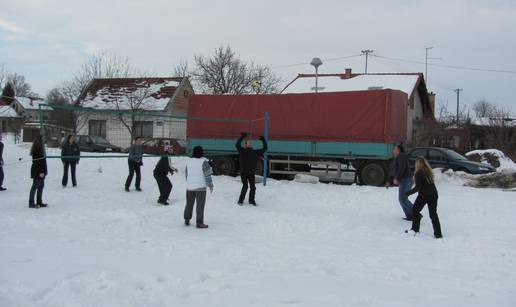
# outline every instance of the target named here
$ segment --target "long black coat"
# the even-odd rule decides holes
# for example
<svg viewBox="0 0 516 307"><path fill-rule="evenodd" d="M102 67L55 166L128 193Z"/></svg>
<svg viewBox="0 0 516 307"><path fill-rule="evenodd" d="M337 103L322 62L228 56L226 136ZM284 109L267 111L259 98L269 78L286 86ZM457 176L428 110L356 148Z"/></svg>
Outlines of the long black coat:
<svg viewBox="0 0 516 307"><path fill-rule="evenodd" d="M64 162L78 162L79 160L80 154L80 150L76 142L74 142L71 144L67 142L65 142L62 146L61 156L67 158L62 158L63 163Z"/></svg>
<svg viewBox="0 0 516 307"><path fill-rule="evenodd" d="M262 149L242 148L241 143L245 137L240 137L237 141L235 147L239 153L240 171L241 174L255 174L257 165L258 159L260 159L267 150L267 143L263 138L262 141L263 147Z"/></svg>
<svg viewBox="0 0 516 307"><path fill-rule="evenodd" d="M43 151L40 147L40 149L37 149L31 154L33 159L31 169L31 178L36 179L36 178L40 178L40 174L43 173L46 177L47 173L47 165L45 156Z"/></svg>

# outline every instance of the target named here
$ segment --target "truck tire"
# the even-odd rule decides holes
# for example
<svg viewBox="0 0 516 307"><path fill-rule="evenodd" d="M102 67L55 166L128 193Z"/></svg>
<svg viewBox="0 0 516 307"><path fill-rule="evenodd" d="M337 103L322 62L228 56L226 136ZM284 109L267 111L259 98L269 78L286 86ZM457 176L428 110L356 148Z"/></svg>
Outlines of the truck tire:
<svg viewBox="0 0 516 307"><path fill-rule="evenodd" d="M376 162L367 162L359 168L359 177L362 184L374 186L381 186L384 184L386 177L386 170L383 164Z"/></svg>
<svg viewBox="0 0 516 307"><path fill-rule="evenodd" d="M235 176L236 172L236 165L235 161L232 157L226 156L224 157L218 157L213 159L212 162L213 171L215 175Z"/></svg>

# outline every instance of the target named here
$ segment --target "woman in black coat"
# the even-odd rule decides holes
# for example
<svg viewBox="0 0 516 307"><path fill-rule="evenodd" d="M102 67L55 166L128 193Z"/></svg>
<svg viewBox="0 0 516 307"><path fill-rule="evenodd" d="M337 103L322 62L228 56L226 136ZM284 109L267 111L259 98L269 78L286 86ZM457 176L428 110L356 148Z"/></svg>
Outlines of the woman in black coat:
<svg viewBox="0 0 516 307"><path fill-rule="evenodd" d="M29 202L29 208L34 208L47 207L47 204L43 203L42 198L43 191L45 178L47 175L47 165L43 146L42 145L40 137L36 137L33 142L30 153L32 157L31 176L33 183L30 191ZM37 192L36 203L34 201L34 197Z"/></svg>
<svg viewBox="0 0 516 307"><path fill-rule="evenodd" d="M406 193L407 197L417 192L418 194L413 207L413 218L411 231L415 233L419 233L421 216L420 212L426 204L428 207L429 215L433 226L435 238L442 238L441 226L437 212L438 193L434 181L434 177L432 169L426 159L422 157L417 157L415 165L415 173L414 177L415 181L415 187Z"/></svg>
<svg viewBox="0 0 516 307"><path fill-rule="evenodd" d="M74 187L77 186L76 175L76 166L79 162L80 156L80 151L78 145L75 141L75 136L70 134L65 141L62 146L62 150L61 155L62 160L64 169L62 181L63 188L67 186L68 178L68 169L71 169L71 173L72 183Z"/></svg>

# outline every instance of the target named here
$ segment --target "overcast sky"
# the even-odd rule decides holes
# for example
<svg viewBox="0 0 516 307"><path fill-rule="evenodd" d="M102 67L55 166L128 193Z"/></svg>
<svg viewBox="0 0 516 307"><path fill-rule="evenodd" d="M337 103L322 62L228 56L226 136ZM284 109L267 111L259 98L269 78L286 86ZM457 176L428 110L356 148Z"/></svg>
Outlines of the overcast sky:
<svg viewBox="0 0 516 307"><path fill-rule="evenodd" d="M43 95L53 86L66 79L89 55L98 51L107 51L129 58L132 64L142 70L166 76L181 59L191 60L194 54L210 54L219 44L230 44L243 58L274 67L284 65L308 62L316 55L325 62L319 70L324 73L342 72L348 67L363 73L365 58L361 57L329 61L324 60L360 54L361 49L373 49L376 55L424 62L425 47L434 46L428 56L441 58L430 63L516 71L516 0L420 1L416 0L364 1L323 0L315 1L292 0L258 1L229 0L205 1L174 1L170 0L124 1L0 0L0 62L8 71L23 74L36 92ZM483 97L510 108L516 114L516 73L501 73L460 70L429 66L429 88L437 93L439 102L449 101L451 108L455 101L453 88L463 88L463 103L470 104ZM370 57L369 72L424 72L424 65ZM309 64L290 67L273 69L287 82L300 73L314 72Z"/></svg>

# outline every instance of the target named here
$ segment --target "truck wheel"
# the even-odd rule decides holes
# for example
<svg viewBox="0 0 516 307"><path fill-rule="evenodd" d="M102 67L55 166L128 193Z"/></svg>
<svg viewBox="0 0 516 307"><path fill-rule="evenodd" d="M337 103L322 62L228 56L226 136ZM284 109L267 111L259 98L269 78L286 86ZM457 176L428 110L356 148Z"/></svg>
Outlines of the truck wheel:
<svg viewBox="0 0 516 307"><path fill-rule="evenodd" d="M359 174L360 178L360 182L366 185L376 186L380 186L384 184L385 180L386 173L385 169L381 164L374 162L363 165L360 169Z"/></svg>
<svg viewBox="0 0 516 307"><path fill-rule="evenodd" d="M236 164L233 158L229 157L219 157L213 159L213 171L215 175L235 176L236 172Z"/></svg>

